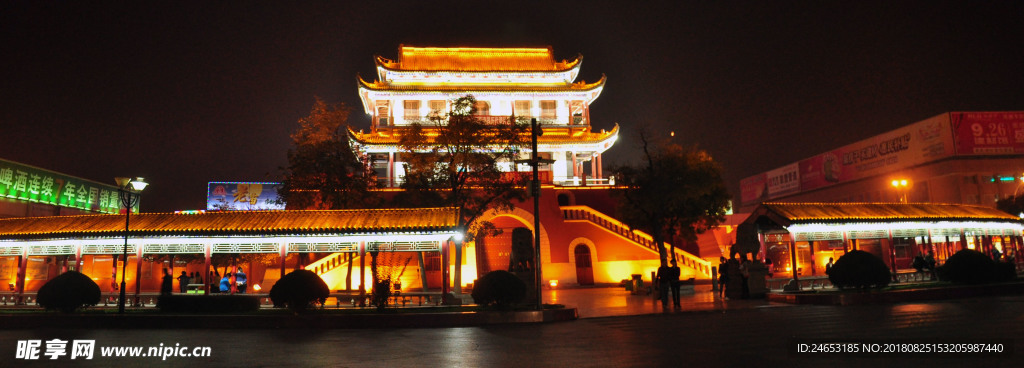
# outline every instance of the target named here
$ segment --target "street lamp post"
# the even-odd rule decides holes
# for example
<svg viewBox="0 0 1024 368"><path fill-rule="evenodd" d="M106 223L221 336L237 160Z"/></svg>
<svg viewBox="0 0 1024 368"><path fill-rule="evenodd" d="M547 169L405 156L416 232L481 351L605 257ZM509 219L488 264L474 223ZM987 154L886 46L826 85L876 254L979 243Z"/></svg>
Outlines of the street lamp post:
<svg viewBox="0 0 1024 368"><path fill-rule="evenodd" d="M891 185L896 189L901 203L908 203L908 195L907 191L910 183L907 179L903 179L895 180L895 179L891 181Z"/></svg>
<svg viewBox="0 0 1024 368"><path fill-rule="evenodd" d="M120 287L118 306L118 313L123 314L125 310L126 288L126 271L128 264L128 248L129 226L130 215L132 210L138 202L140 197L141 191L148 185L141 176L134 179L123 177L116 177L115 180L119 188L119 195L121 203L126 209L126 217L123 253L122 276Z"/></svg>

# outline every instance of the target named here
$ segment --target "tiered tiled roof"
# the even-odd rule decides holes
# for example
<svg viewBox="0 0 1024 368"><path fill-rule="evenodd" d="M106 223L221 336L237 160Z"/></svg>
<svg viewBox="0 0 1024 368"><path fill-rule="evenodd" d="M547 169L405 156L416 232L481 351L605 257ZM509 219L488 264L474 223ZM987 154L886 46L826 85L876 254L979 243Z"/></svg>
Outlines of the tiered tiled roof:
<svg viewBox="0 0 1024 368"><path fill-rule="evenodd" d="M438 231L454 229L458 224L458 211L454 208L416 208L408 209L312 210L308 211L254 211L248 212L234 211L193 214L151 213L133 214L130 219L130 232L134 235L214 235L237 234L323 234L327 233L364 234L389 232ZM14 239L75 236L109 236L124 233L125 215L87 215L82 216L65 216L0 219L0 239Z"/></svg>
<svg viewBox="0 0 1024 368"><path fill-rule="evenodd" d="M619 127L617 123L611 131L592 132L588 130L577 128L554 127L550 128L544 128L544 134L538 137L538 144L574 144L597 143L618 135ZM359 131L355 131L349 128L349 134L353 139L362 144L381 145L397 145L401 137L403 131L399 129L391 130L379 130L375 132L365 133ZM430 132L427 130L427 137L430 138Z"/></svg>
<svg viewBox="0 0 1024 368"><path fill-rule="evenodd" d="M576 60L555 62L551 48L491 48L457 47L446 48L440 47L415 47L402 45L399 49L399 57L397 62L378 56L376 58L377 64L387 69L396 70L437 71L548 71L552 72L563 71L571 69L581 62L582 56L577 56Z"/></svg>
<svg viewBox="0 0 1024 368"><path fill-rule="evenodd" d="M581 82L569 84L489 84L468 86L456 84L449 85L441 84L435 84L395 85L379 81L370 82L357 75L358 87L373 91L429 92L455 92L468 94L475 92L535 92L542 93L565 92L587 92L602 89L606 82L606 76L602 75L601 79L593 83L587 83Z"/></svg>

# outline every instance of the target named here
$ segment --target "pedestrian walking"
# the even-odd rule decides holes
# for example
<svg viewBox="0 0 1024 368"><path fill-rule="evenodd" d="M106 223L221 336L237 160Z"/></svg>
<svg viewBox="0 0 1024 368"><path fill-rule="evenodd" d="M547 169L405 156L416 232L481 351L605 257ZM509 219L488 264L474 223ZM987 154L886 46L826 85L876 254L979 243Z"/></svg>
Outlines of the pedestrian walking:
<svg viewBox="0 0 1024 368"><path fill-rule="evenodd" d="M173 288L173 281L174 279L167 268L163 268L164 275L162 280L161 289L161 295L171 295Z"/></svg>
<svg viewBox="0 0 1024 368"><path fill-rule="evenodd" d="M720 259L720 263L718 267L719 276L719 283L720 287L719 292L719 297L724 298L726 286L729 282L728 271L728 264L726 259L723 255Z"/></svg>
<svg viewBox="0 0 1024 368"><path fill-rule="evenodd" d="M657 284L659 295L663 308L668 307L668 294L670 286L671 288L669 274L670 276L671 270L668 265L659 267L656 278L657 278Z"/></svg>
<svg viewBox="0 0 1024 368"><path fill-rule="evenodd" d="M671 265L668 276L670 286L673 300L673 305L676 307L681 307L680 298L680 279L681 271L677 264L677 262L674 258L671 262Z"/></svg>

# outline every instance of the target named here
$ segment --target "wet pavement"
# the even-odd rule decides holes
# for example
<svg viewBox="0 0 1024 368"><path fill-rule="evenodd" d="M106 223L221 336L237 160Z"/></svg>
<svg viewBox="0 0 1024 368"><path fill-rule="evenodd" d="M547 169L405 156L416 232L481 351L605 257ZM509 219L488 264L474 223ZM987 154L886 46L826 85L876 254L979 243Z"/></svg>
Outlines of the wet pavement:
<svg viewBox="0 0 1024 368"><path fill-rule="evenodd" d="M771 306L785 306L789 304L770 303L763 299L739 300L723 299L711 292L712 285L698 285L694 286L694 292L680 295L680 307L673 307L670 301L668 308L663 308L660 301L650 294L635 295L621 287L566 288L545 290L544 298L546 303L563 305L577 308L581 318L640 315L645 314L691 312L700 311L730 310Z"/></svg>
<svg viewBox="0 0 1024 368"><path fill-rule="evenodd" d="M777 308L767 304L713 311L655 313L639 315L584 318L574 322L423 329L334 329L159 330L61 329L11 330L0 333L0 366L37 367L161 367L165 366L224 367L682 367L782 366L791 367L1019 367L1024 347L1024 295L916 303L851 306L789 306ZM863 348L930 343L954 344L963 342L998 344L1004 353L925 353L907 354L865 353L833 354L798 352L796 343L823 344L836 342L851 343ZM42 354L35 360L15 359L19 341L47 340L94 340L97 348L93 359L61 357L52 361ZM101 355L101 348L126 347L183 347L186 354L208 346L210 355L199 357L182 355L119 357ZM650 305L628 296L622 311L653 311ZM560 299L575 294L583 295L610 290L585 291L577 293L562 293ZM697 295L689 305L700 306Z"/></svg>

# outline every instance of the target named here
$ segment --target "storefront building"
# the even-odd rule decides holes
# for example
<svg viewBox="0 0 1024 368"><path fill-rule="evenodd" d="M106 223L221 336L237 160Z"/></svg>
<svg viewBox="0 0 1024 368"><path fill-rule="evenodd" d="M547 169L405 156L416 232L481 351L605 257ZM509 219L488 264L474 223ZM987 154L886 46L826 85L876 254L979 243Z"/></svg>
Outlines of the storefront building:
<svg viewBox="0 0 1024 368"><path fill-rule="evenodd" d="M932 253L940 266L950 255L962 249L977 250L1000 260L1017 263L1019 268L1024 262L1022 255L1022 221L1018 218L990 207L967 205L910 203L802 203L766 202L757 207L739 228L739 238L749 241L740 241L733 249L734 253L755 254L757 259L771 258L776 277L790 278L825 276L824 269L830 258L837 259L847 252L853 250L865 251L881 258L894 273L911 270L911 261L915 255Z"/></svg>
<svg viewBox="0 0 1024 368"><path fill-rule="evenodd" d="M998 112L949 112L744 179L741 183L741 202L738 212L748 213L760 203L768 201L805 202L894 202L951 203L994 207L997 200L1024 193L1024 111Z"/></svg>

